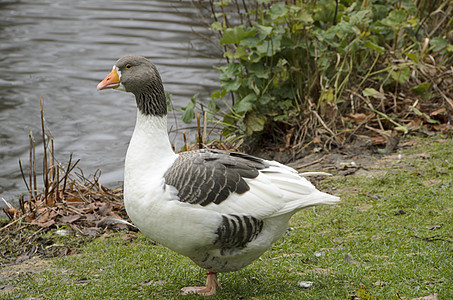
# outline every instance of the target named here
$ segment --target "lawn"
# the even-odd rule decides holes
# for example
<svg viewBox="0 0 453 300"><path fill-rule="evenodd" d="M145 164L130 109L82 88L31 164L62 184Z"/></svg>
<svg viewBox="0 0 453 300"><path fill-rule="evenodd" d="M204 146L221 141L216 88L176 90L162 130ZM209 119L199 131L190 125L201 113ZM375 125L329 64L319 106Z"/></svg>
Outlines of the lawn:
<svg viewBox="0 0 453 300"><path fill-rule="evenodd" d="M342 200L339 205L321 207L300 212L293 217L287 234L257 261L238 272L219 274L223 289L216 294L215 299L406 299L428 296L435 299L453 299L453 142L450 138L436 140L416 139L416 146L395 153L384 168L376 171L363 169L350 176L337 175L320 182L319 188L340 196ZM180 296L180 287L204 284L206 274L188 259L152 242L139 233L116 232L104 235L80 246L77 254L44 260L39 259L41 267L36 270L19 272L9 284L9 293L0 291L0 298L17 299L32 297L39 299L165 299L174 298L195 299L201 296ZM17 265L1 267L1 273ZM72 238L58 237L60 243Z"/></svg>

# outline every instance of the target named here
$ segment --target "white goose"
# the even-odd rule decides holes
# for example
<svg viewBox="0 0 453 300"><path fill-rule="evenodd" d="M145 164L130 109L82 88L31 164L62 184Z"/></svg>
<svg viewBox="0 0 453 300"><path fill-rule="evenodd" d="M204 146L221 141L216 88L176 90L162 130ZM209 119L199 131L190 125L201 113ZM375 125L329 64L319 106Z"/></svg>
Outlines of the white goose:
<svg viewBox="0 0 453 300"><path fill-rule="evenodd" d="M124 196L125 207L130 218L143 234L173 250L192 259L199 266L207 270L207 281L205 287L186 287L182 289L183 293L196 293L207 296L215 294L217 288L222 288L215 273L235 271L249 265L267 250L273 242L282 237L286 230L291 216L300 209L323 204L334 204L339 198L319 191L308 181L291 168L274 161L270 161L239 153L206 149L175 154L169 141L167 130L167 105L161 78L154 64L143 57L128 55L118 60L109 75L97 85L98 90L113 88L134 93L137 105L137 117L135 129L130 142L125 161Z"/></svg>

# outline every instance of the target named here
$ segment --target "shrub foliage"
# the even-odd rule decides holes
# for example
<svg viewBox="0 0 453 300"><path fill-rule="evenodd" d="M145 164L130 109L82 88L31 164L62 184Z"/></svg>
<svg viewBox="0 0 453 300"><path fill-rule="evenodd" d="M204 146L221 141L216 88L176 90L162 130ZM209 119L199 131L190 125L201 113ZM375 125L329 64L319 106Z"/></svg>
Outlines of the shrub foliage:
<svg viewBox="0 0 453 300"><path fill-rule="evenodd" d="M407 116L414 116L433 123L439 122L424 112L426 105L437 103L445 108L445 114L453 109L451 86L453 82L451 65L453 61L453 7L449 1L406 1L371 0L357 1L310 0L274 1L264 0L250 1L222 0L209 2L214 21L209 25L218 35L227 63L217 68L220 72L221 90L212 94L210 108L213 120L218 119L222 126L223 135L238 140L244 139L257 145L283 145L296 151L315 138L326 146L345 143L350 135L357 131L357 126L353 126L351 117L361 113L364 121L376 126L378 131L397 130L407 133L411 128ZM195 104L194 98L186 109L185 121L191 121Z"/></svg>

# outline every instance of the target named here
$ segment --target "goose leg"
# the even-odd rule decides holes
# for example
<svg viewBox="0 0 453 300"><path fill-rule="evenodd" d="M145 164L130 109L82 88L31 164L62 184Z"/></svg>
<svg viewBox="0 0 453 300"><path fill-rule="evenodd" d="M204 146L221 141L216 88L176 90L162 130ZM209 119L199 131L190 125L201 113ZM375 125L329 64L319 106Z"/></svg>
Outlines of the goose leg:
<svg viewBox="0 0 453 300"><path fill-rule="evenodd" d="M181 289L183 291L183 295L187 295L188 294L193 293L205 296L211 296L215 294L217 288L222 288L222 287L217 277L217 273L215 272L208 272L207 275L206 286L203 286L185 287Z"/></svg>

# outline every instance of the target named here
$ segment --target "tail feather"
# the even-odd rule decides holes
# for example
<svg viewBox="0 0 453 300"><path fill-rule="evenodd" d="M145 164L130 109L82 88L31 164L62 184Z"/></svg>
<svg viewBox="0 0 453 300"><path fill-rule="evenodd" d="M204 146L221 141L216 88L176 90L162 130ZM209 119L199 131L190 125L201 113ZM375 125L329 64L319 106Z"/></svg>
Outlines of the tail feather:
<svg viewBox="0 0 453 300"><path fill-rule="evenodd" d="M275 215L281 215L289 213L294 213L302 209L320 205L328 204L332 205L338 203L340 199L339 197L331 195L318 191L308 196L291 201L287 202L283 208L278 211Z"/></svg>

